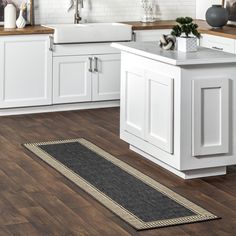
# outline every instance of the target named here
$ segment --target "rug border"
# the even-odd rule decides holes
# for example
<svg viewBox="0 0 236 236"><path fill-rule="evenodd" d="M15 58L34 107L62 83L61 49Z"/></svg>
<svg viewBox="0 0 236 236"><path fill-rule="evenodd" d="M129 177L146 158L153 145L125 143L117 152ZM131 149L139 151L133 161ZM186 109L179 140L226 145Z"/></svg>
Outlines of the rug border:
<svg viewBox="0 0 236 236"><path fill-rule="evenodd" d="M90 142L83 138L76 139L72 139L52 141L45 142L27 143L22 145L42 160L52 167L58 171L64 176L70 180L89 194L123 220L128 223L133 227L138 230L150 229L192 223L211 220L220 219L220 218L183 197L156 181L115 157L102 149L96 145ZM109 161L118 166L125 171L147 184L151 187L164 194L176 202L188 209L192 211L197 215L193 216L190 216L166 220L162 220L151 222L144 222L136 216L127 210L97 189L84 179L64 165L58 161L38 146L45 145L66 143L70 143L72 142L78 142L104 158Z"/></svg>

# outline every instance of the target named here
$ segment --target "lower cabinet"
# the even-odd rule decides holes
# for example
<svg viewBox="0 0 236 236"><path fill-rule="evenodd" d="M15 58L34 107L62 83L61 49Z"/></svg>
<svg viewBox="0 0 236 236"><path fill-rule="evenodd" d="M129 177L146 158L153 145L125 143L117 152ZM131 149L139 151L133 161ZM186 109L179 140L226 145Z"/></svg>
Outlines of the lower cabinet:
<svg viewBox="0 0 236 236"><path fill-rule="evenodd" d="M173 153L173 117L174 119L173 110L173 79L158 73L129 66L127 69L124 69L122 80L122 92L121 101L122 105L121 118L121 128L134 135L148 142L169 153Z"/></svg>
<svg viewBox="0 0 236 236"><path fill-rule="evenodd" d="M72 57L55 57L53 60L53 103L56 104L64 103L81 102L90 101L92 96L91 91L91 74L88 70L90 66L90 62L88 56L74 56Z"/></svg>
<svg viewBox="0 0 236 236"><path fill-rule="evenodd" d="M9 108L29 107L44 106L56 104L75 103L97 101L111 101L120 99L120 51L110 48L110 44L88 44L62 45L52 45L49 35L22 35L18 36L0 36L0 109Z"/></svg>
<svg viewBox="0 0 236 236"><path fill-rule="evenodd" d="M98 55L93 57L94 63L94 68L92 74L92 100L95 101L113 100L117 100L120 99L120 54L109 54L105 55Z"/></svg>
<svg viewBox="0 0 236 236"><path fill-rule="evenodd" d="M25 35L23 36L4 36L0 37L0 108L8 108L29 106L48 105L52 104L52 53L49 49L50 45L49 35Z"/></svg>
<svg viewBox="0 0 236 236"><path fill-rule="evenodd" d="M67 103L71 103L93 101L97 101L116 100L120 98L120 54L106 54L102 55L90 55L54 57L53 68L53 104Z"/></svg>

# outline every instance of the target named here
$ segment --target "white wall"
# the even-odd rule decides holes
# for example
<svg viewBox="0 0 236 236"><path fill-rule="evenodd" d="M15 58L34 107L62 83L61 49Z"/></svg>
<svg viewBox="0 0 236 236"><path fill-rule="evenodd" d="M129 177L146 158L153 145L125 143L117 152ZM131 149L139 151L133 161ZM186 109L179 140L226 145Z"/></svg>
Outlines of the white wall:
<svg viewBox="0 0 236 236"><path fill-rule="evenodd" d="M196 17L197 19L201 19L205 20L205 15L208 8L212 6L212 4L222 4L222 0L196 0Z"/></svg>
<svg viewBox="0 0 236 236"><path fill-rule="evenodd" d="M125 21L140 20L141 14L141 8L140 4L141 0L85 0L85 7L83 10L84 19L87 18L88 22L104 22ZM73 11L69 13L67 11L69 3L69 0L35 0L36 9L35 12L36 19L36 23L44 24L53 23L69 23L73 22ZM195 18L196 14L196 0L154 0L157 5L157 17L163 20L168 19L174 19L179 16L190 16Z"/></svg>

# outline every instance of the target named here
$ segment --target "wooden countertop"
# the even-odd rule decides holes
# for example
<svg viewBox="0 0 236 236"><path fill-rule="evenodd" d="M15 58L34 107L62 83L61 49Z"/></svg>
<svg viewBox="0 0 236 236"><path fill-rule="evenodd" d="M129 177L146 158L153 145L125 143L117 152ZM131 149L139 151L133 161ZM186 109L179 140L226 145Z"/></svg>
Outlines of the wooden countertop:
<svg viewBox="0 0 236 236"><path fill-rule="evenodd" d="M223 29L213 29L203 20L195 20L195 21L199 26L199 31L202 33L214 35L229 38L236 39L236 26L232 25L225 26ZM171 31L172 27L176 24L176 22L172 20L173 21L159 21L151 23L133 22L135 21L127 22L123 22L123 23L131 25L133 30L146 30L165 29L170 29Z"/></svg>
<svg viewBox="0 0 236 236"><path fill-rule="evenodd" d="M54 30L53 29L38 25L36 26L26 26L25 28L21 29L5 29L2 25L0 28L0 36L20 35L40 34L53 34L54 32Z"/></svg>
<svg viewBox="0 0 236 236"><path fill-rule="evenodd" d="M5 29L4 27L0 27L0 36L19 35L40 34L53 34L54 30L50 28L38 25L36 26L28 26L22 29ZM205 21L201 20L195 20L195 21L199 26L199 31L202 33L214 35L229 38L236 39L236 26L232 25L225 26L223 29L219 29L215 30L210 27ZM123 23L131 25L133 30L145 30L166 29L170 29L171 31L172 27L177 23L174 21L159 21L151 23L147 23L137 22L132 21L130 22L123 22Z"/></svg>
<svg viewBox="0 0 236 236"><path fill-rule="evenodd" d="M129 22L122 22L122 23L130 25L132 25L132 29L135 30L147 30L164 29L172 29L172 27L176 24L175 21L158 21L151 23L144 23L136 21L131 21Z"/></svg>

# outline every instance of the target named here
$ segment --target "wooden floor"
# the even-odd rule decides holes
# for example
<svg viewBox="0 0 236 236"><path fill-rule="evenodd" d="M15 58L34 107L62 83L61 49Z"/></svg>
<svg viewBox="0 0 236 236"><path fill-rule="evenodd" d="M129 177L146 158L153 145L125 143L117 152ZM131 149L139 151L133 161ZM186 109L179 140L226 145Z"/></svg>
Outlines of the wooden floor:
<svg viewBox="0 0 236 236"><path fill-rule="evenodd" d="M108 109L29 115L0 118L0 236L9 235L21 235L25 236L48 235L66 236L73 235L119 236L136 235L144 236L179 235L215 236L236 235L236 167L230 167L227 176L221 177L214 177L205 179L185 181L173 175L159 167L150 163L128 149L128 145L119 139L119 112L117 108ZM158 229L138 232L121 220L91 197L21 146L22 143L76 138L83 137L92 142L156 180L222 218L221 220Z"/></svg>

